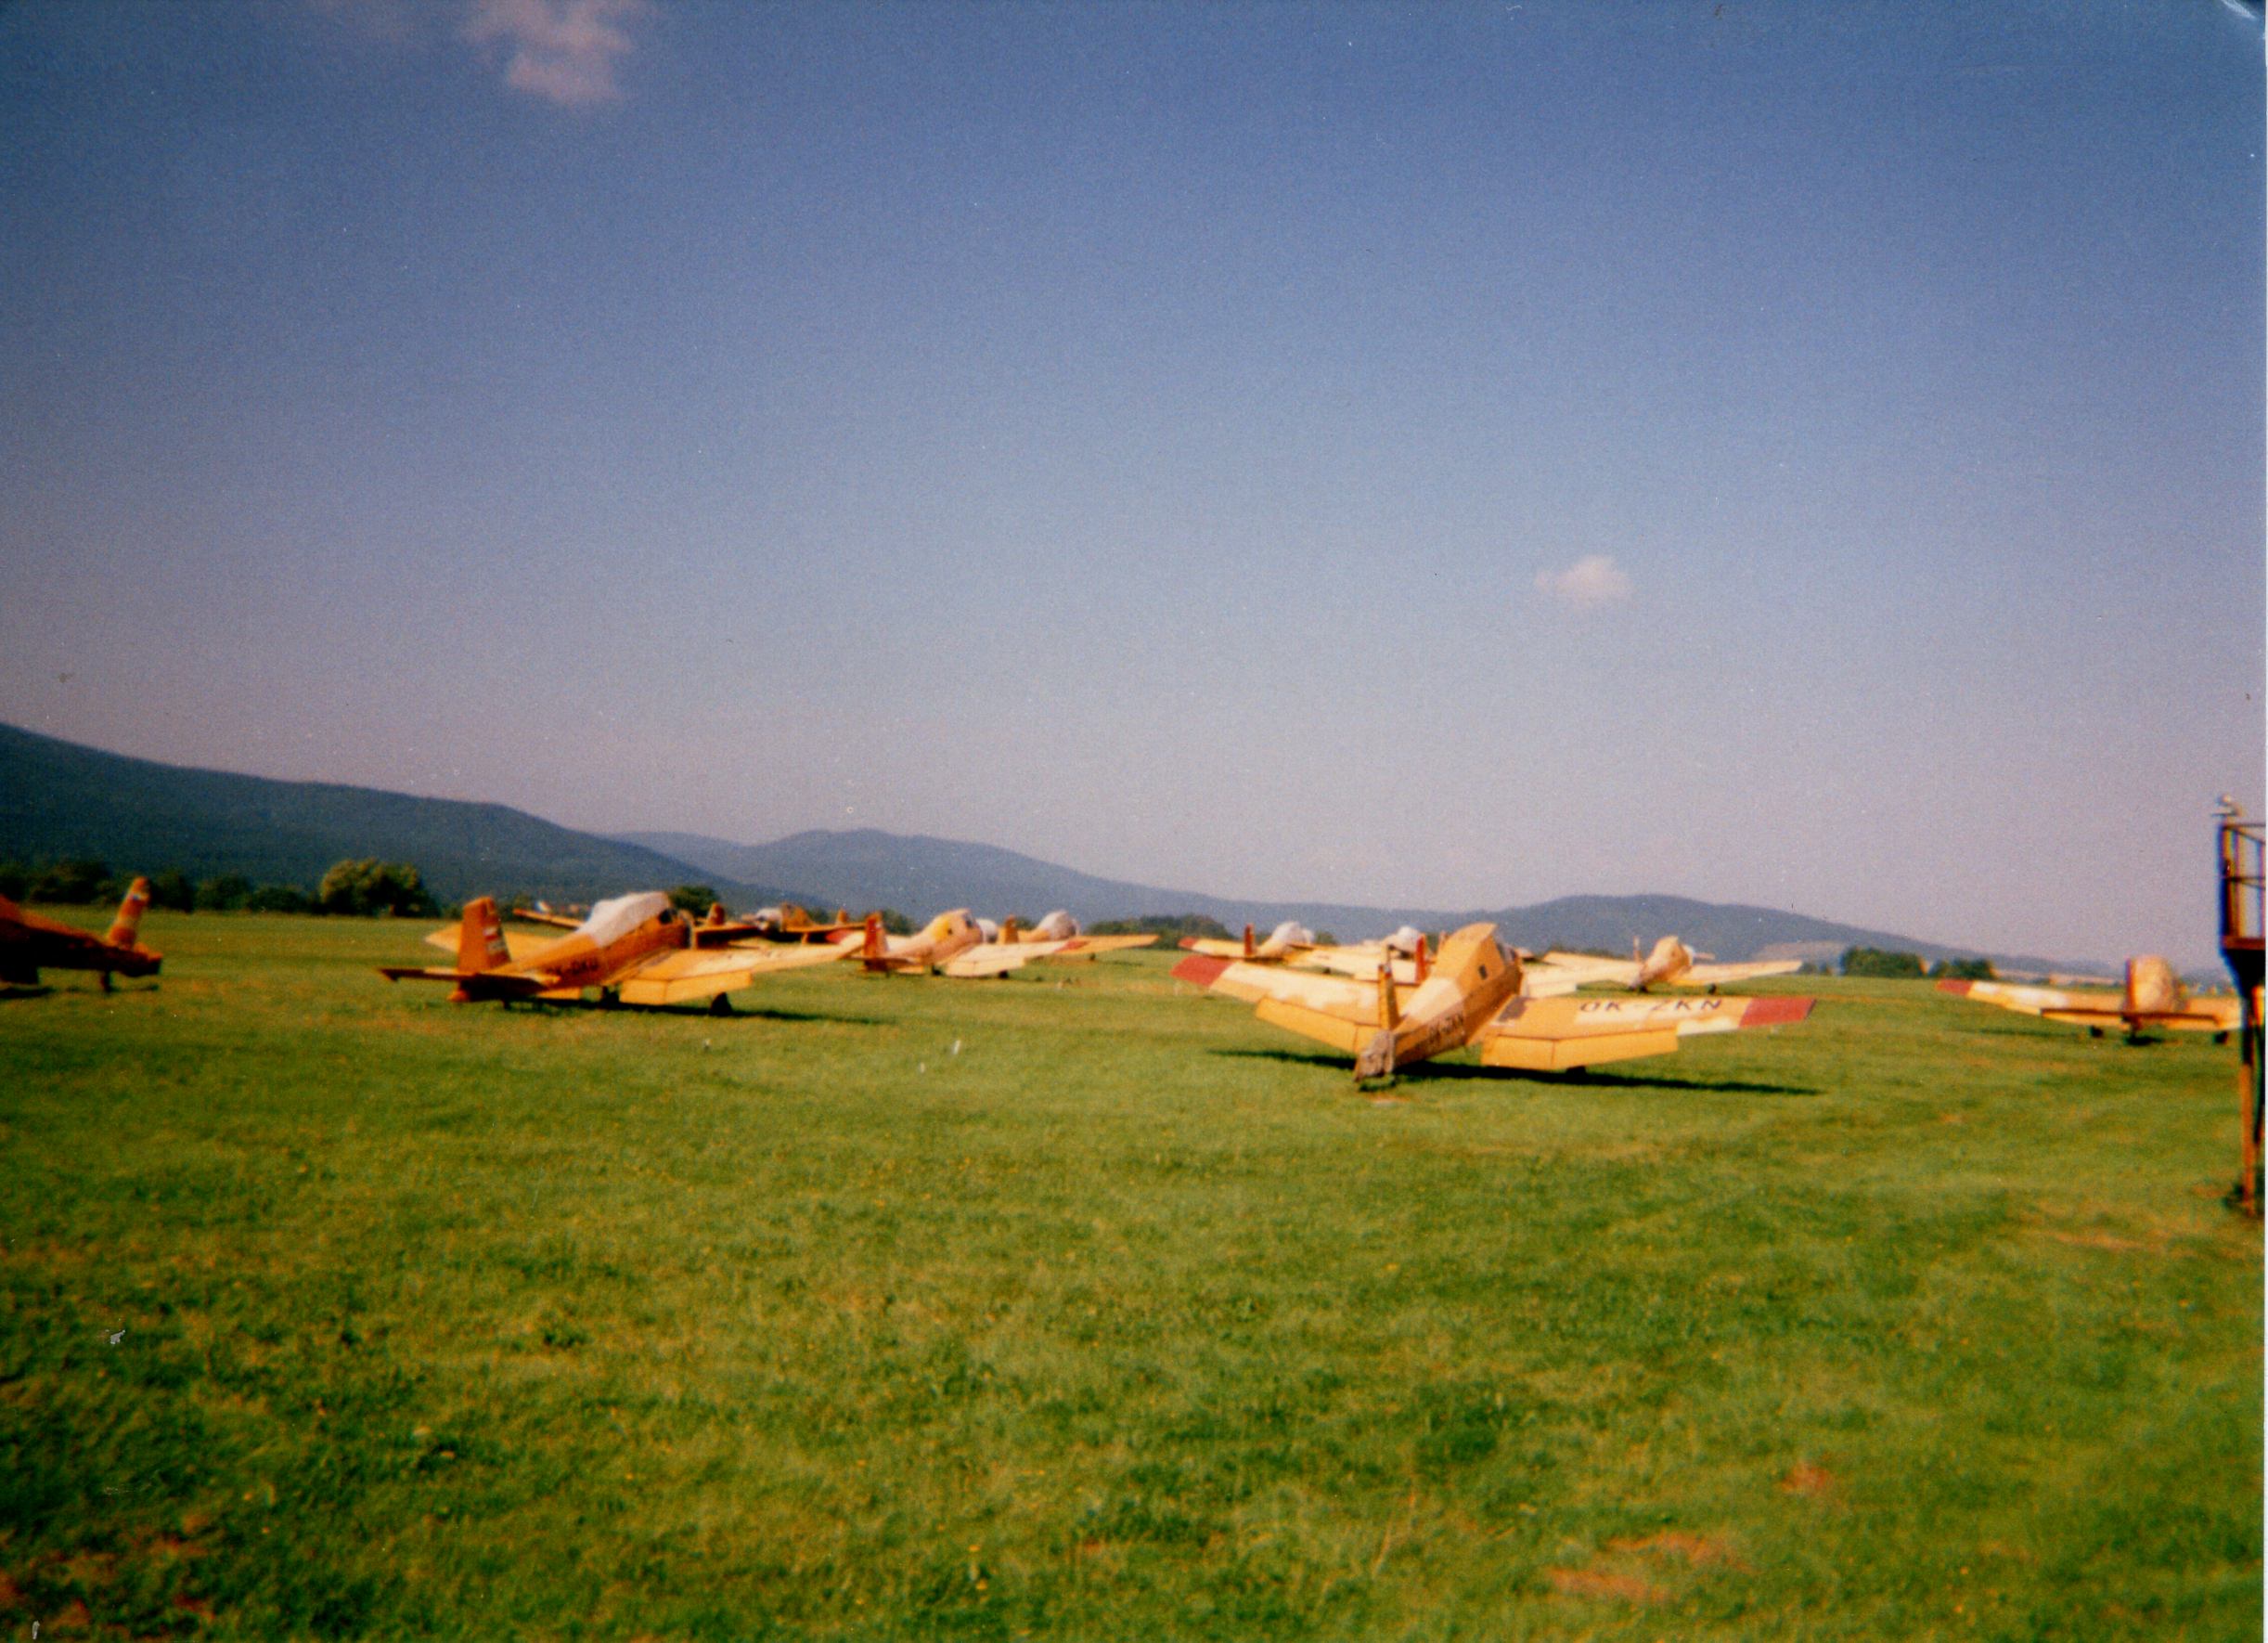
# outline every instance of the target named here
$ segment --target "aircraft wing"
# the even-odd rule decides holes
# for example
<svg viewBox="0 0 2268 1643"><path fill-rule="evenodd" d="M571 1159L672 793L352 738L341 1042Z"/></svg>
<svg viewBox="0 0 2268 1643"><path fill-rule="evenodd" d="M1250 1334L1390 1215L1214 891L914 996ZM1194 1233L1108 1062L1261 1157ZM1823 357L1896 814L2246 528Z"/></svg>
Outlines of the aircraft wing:
<svg viewBox="0 0 2268 1643"><path fill-rule="evenodd" d="M2154 1017L2163 1025L2185 1030L2234 1031L2242 1025L2242 1007L2240 999L2234 995L2217 995L2189 998L2179 1016L2164 1016Z"/></svg>
<svg viewBox="0 0 2268 1643"><path fill-rule="evenodd" d="M721 950L679 949L648 958L624 973L616 986L623 1003L637 1004L669 1004L702 999L748 986L761 975L832 962L840 956L831 947L804 945L759 950L740 949Z"/></svg>
<svg viewBox="0 0 2268 1643"><path fill-rule="evenodd" d="M541 924L572 930L580 927L584 921L577 917L519 907L506 910L502 916L525 922Z"/></svg>
<svg viewBox="0 0 2268 1643"><path fill-rule="evenodd" d="M1375 978L1381 962L1389 957L1389 951L1380 942L1350 945L1317 946L1295 951L1284 962L1291 966L1363 979ZM1413 973L1413 962L1404 960L1404 964Z"/></svg>
<svg viewBox="0 0 2268 1643"><path fill-rule="evenodd" d="M1205 956L1234 961L1243 959L1244 951L1241 940L1198 938L1183 938L1179 945L1185 950Z"/></svg>
<svg viewBox="0 0 2268 1643"><path fill-rule="evenodd" d="M1071 938L1065 946L1065 956L1083 957L1110 951L1124 951L1152 946L1158 940L1157 934L1083 935Z"/></svg>
<svg viewBox="0 0 2268 1643"><path fill-rule="evenodd" d="M1272 964L1228 963L1201 954L1177 964L1173 977L1258 1005L1259 1019L1355 1053L1380 1026L1376 985L1356 979Z"/></svg>
<svg viewBox="0 0 2268 1643"><path fill-rule="evenodd" d="M445 981L488 998L579 998L579 989L551 990L549 975L469 971L448 967L381 966L378 972L391 981L413 979Z"/></svg>
<svg viewBox="0 0 2268 1643"><path fill-rule="evenodd" d="M2123 992L2061 989L1994 982L1948 979L1937 983L1939 990L2049 1020L2097 1028L2150 1026L2177 1031L2232 1032L2241 1024L2241 1002L2234 996L2217 995L2189 999L2180 1010L2127 1010Z"/></svg>
<svg viewBox="0 0 2268 1643"><path fill-rule="evenodd" d="M1714 987L1765 977L1793 974L1801 968L1800 960L1756 961L1732 964L1698 963L1692 965L1671 985Z"/></svg>
<svg viewBox="0 0 2268 1643"><path fill-rule="evenodd" d="M1550 951L1523 968L1531 985L1530 991L1544 996L1557 995L1583 985L1612 984L1627 988L1634 985L1642 968L1638 961L1594 955ZM1550 993L1541 993L1538 983L1550 987Z"/></svg>
<svg viewBox="0 0 2268 1643"><path fill-rule="evenodd" d="M1036 959L1088 959L1100 952L1150 945L1156 939L1153 935L1103 937L1075 937L1053 940L982 943L955 956L941 967L941 974L954 978L977 978L1002 976Z"/></svg>
<svg viewBox="0 0 2268 1643"><path fill-rule="evenodd" d="M2061 989L1990 981L1942 979L1936 983L1939 990L2016 1012L2086 1024L2117 1023L2122 1021L2123 994L2113 991Z"/></svg>
<svg viewBox="0 0 2268 1643"><path fill-rule="evenodd" d="M1807 1017L1813 1001L1805 997L1631 997L1514 996L1476 1036L1483 1065L1544 1072L1675 1052L1682 1037L1742 1028L1792 1024Z"/></svg>
<svg viewBox="0 0 2268 1643"><path fill-rule="evenodd" d="M519 964L533 959L553 944L553 938L536 937L531 934L505 929L503 935L511 964ZM424 938L425 943L454 955L458 950L460 928L453 925L432 932ZM546 922L563 922L570 927L575 927L576 920Z"/></svg>
<svg viewBox="0 0 2268 1643"><path fill-rule="evenodd" d="M1068 944L1060 942L1006 943L994 941L980 943L954 956L940 968L941 975L956 978L983 978L1006 975L1033 959L1048 956Z"/></svg>

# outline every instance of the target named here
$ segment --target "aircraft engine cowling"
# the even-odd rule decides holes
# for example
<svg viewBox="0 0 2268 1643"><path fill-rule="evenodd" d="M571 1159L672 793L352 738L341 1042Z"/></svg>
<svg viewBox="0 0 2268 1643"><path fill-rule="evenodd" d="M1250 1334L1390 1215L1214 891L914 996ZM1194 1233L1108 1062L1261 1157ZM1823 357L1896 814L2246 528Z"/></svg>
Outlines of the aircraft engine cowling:
<svg viewBox="0 0 2268 1643"><path fill-rule="evenodd" d="M1668 935L1659 938L1641 965L1635 983L1636 987L1642 990L1658 981L1673 980L1690 968L1695 956L1675 935Z"/></svg>
<svg viewBox="0 0 2268 1643"><path fill-rule="evenodd" d="M2184 995L2178 978L2165 958L2146 954L2128 961L2126 983L2126 1007L2131 1013L2146 1014L2174 1013L2184 1008Z"/></svg>

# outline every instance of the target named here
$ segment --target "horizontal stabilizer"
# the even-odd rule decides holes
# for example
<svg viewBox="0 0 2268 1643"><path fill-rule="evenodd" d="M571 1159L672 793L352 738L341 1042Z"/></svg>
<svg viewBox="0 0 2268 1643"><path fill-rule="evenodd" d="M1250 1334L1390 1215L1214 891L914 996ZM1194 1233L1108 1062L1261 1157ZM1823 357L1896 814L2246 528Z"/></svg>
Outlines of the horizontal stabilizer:
<svg viewBox="0 0 2268 1643"><path fill-rule="evenodd" d="M1177 963L1169 974L1174 978L1203 989L1209 989L1234 961L1227 958L1202 953L1196 953Z"/></svg>
<svg viewBox="0 0 2268 1643"><path fill-rule="evenodd" d="M1551 1070L1672 1053L1682 1037L1752 1028L1791 1025L1807 1019L1814 1001L1803 997L1593 998L1571 996L1513 999L1480 1035L1483 1064L1535 1070Z"/></svg>
<svg viewBox="0 0 2268 1643"><path fill-rule="evenodd" d="M454 967L424 967L381 966L378 972L391 981L419 979L451 983L467 995L489 998L522 998L544 994L552 978L548 976L509 975Z"/></svg>
<svg viewBox="0 0 2268 1643"><path fill-rule="evenodd" d="M519 964L530 960L552 945L555 938L507 929L501 932L510 963ZM460 950L460 926L453 925L429 933L424 938L426 944L454 954ZM565 921L571 925L575 921Z"/></svg>
<svg viewBox="0 0 2268 1643"><path fill-rule="evenodd" d="M1356 1054L1380 1031L1375 1022L1358 1023L1279 998L1265 998L1257 1004L1256 1018L1297 1034L1316 1040L1351 1055Z"/></svg>

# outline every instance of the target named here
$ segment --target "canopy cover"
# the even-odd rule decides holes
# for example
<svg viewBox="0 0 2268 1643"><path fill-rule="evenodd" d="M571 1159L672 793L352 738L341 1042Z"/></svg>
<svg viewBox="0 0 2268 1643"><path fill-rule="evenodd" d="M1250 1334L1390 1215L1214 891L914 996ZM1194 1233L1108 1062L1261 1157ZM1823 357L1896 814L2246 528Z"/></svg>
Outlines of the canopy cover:
<svg viewBox="0 0 2268 1643"><path fill-rule="evenodd" d="M666 912L671 907L667 894L651 890L597 902L576 934L587 937L599 946L610 944Z"/></svg>

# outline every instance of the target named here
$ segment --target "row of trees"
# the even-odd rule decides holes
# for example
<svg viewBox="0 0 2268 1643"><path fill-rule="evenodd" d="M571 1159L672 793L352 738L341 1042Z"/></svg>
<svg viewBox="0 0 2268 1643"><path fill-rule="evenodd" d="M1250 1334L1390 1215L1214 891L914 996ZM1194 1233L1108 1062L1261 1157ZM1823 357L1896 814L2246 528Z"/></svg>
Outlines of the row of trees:
<svg viewBox="0 0 2268 1643"><path fill-rule="evenodd" d="M439 911L415 865L366 859L335 862L312 894L297 885L256 885L242 873L226 873L194 882L177 867L148 873L152 906L175 911L234 911L310 912L352 916L431 914ZM115 872L100 858L74 858L50 862L0 861L0 894L12 899L81 905L114 902L124 897L135 875Z"/></svg>
<svg viewBox="0 0 2268 1643"><path fill-rule="evenodd" d="M1993 979L1996 973L1989 959L1979 958L1940 960L1934 967L1927 965L1921 955L1914 952L1854 946L1844 951L1839 965L1844 976L1880 978L1918 978Z"/></svg>

